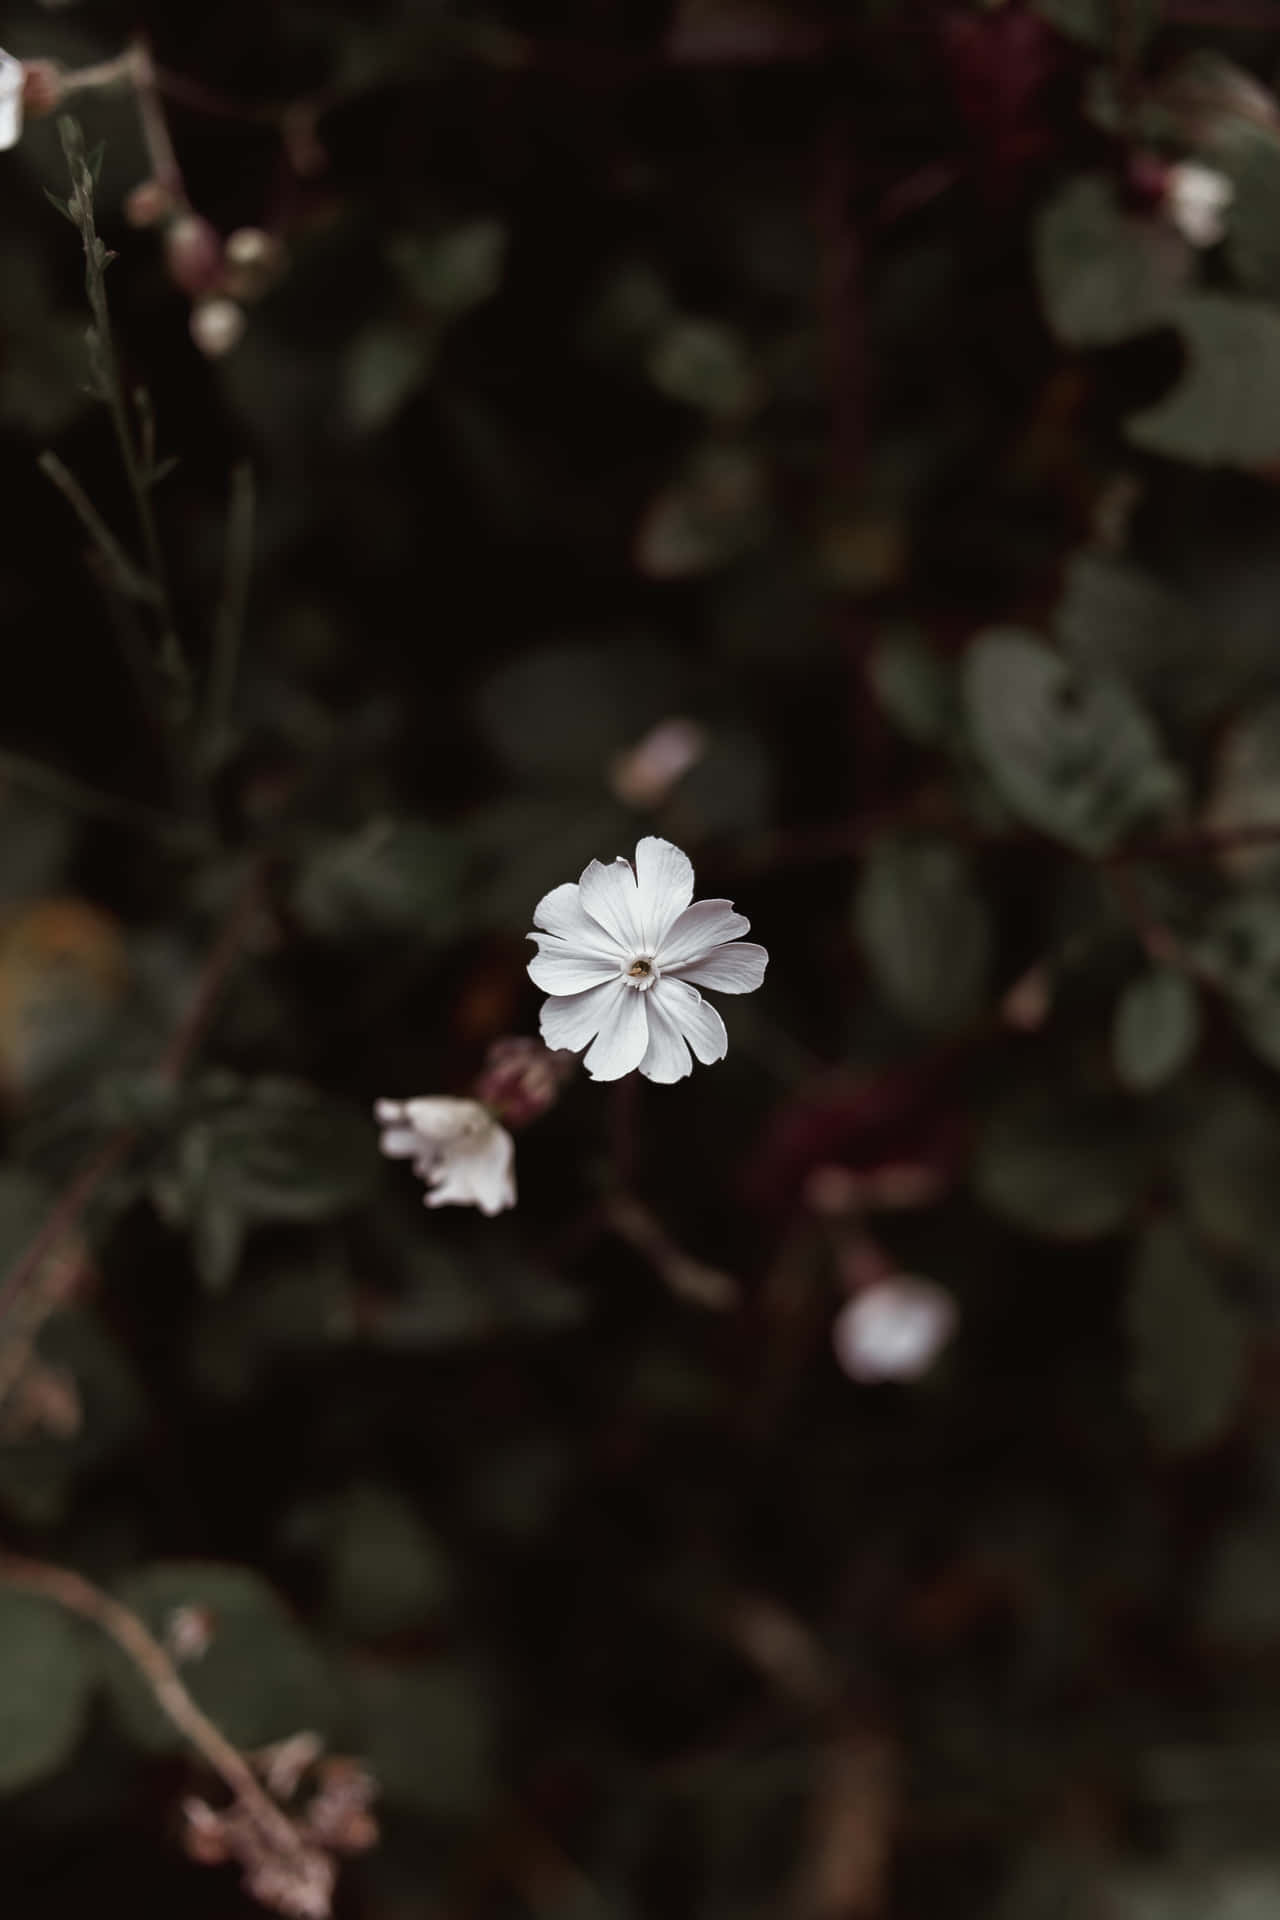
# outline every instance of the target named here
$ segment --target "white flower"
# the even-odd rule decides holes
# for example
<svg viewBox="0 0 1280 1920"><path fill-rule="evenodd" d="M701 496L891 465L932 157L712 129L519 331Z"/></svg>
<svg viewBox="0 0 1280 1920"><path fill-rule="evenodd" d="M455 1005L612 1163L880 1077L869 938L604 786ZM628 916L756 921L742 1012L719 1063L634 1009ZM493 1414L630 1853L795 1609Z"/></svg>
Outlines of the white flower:
<svg viewBox="0 0 1280 1920"><path fill-rule="evenodd" d="M18 145L23 129L23 115L26 78L23 62L0 50L0 151Z"/></svg>
<svg viewBox="0 0 1280 1920"><path fill-rule="evenodd" d="M933 1281L897 1273L859 1290L838 1313L831 1331L836 1358L843 1371L859 1383L915 1379L928 1370L951 1337L958 1317L952 1296Z"/></svg>
<svg viewBox="0 0 1280 1920"><path fill-rule="evenodd" d="M1226 229L1224 214L1236 196L1233 182L1221 172L1193 161L1177 163L1168 172L1164 197L1166 210L1175 227L1192 246L1202 248L1213 246L1222 239Z"/></svg>
<svg viewBox="0 0 1280 1920"><path fill-rule="evenodd" d="M720 1060L728 1049L722 1018L698 993L699 985L739 994L759 987L769 957L763 947L737 939L750 925L725 899L692 902L694 875L688 856L664 839L646 836L637 844L635 865L620 857L608 866L593 860L576 883L565 883L545 895L533 912L539 953L528 965L529 976L551 997L541 1010L541 1034L549 1048L579 1051L591 1044L583 1062L595 1080L616 1080L637 1069L654 1082L672 1083L691 1073L690 1047L703 1064Z"/></svg>
<svg viewBox="0 0 1280 1920"><path fill-rule="evenodd" d="M510 1135L478 1101L436 1095L404 1101L379 1100L374 1111L383 1130L379 1146L388 1157L410 1159L418 1176L427 1183L426 1206L473 1205L489 1216L515 1205L514 1144Z"/></svg>

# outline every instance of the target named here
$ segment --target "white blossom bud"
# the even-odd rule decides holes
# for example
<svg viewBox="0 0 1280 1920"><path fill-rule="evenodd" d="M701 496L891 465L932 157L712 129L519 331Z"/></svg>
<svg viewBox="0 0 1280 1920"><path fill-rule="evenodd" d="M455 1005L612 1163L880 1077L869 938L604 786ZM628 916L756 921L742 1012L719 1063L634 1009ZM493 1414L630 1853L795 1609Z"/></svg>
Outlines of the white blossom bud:
<svg viewBox="0 0 1280 1920"><path fill-rule="evenodd" d="M953 1333L958 1313L951 1295L931 1280L897 1273L864 1287L838 1312L831 1332L837 1362L849 1377L860 1383L916 1379L930 1368Z"/></svg>
<svg viewBox="0 0 1280 1920"><path fill-rule="evenodd" d="M23 128L26 76L23 63L7 53L0 51L0 150L11 148L20 140Z"/></svg>
<svg viewBox="0 0 1280 1920"><path fill-rule="evenodd" d="M209 358L219 358L232 350L239 342L245 330L246 318L243 309L234 301L221 295L198 302L193 308L190 320L191 337L202 354Z"/></svg>

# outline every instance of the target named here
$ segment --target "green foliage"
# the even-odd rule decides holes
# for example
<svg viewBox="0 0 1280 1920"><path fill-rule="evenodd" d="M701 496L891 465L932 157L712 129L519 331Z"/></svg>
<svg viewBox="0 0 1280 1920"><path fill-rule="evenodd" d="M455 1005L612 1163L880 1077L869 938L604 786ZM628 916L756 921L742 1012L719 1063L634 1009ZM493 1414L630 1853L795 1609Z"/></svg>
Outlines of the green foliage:
<svg viewBox="0 0 1280 1920"><path fill-rule="evenodd" d="M1126 1315L1133 1354L1133 1392L1158 1447L1176 1455L1202 1448L1220 1438L1236 1413L1244 1382L1245 1330L1239 1314L1224 1295L1219 1274L1182 1225L1166 1218L1150 1226L1141 1238L1129 1284Z"/></svg>
<svg viewBox="0 0 1280 1920"><path fill-rule="evenodd" d="M454 1585L449 1556L403 1497L375 1482L357 1482L332 1501L300 1508L290 1523L291 1540L323 1557L328 1607L335 1624L346 1633L367 1639L420 1628L450 1604Z"/></svg>
<svg viewBox="0 0 1280 1920"><path fill-rule="evenodd" d="M965 708L973 744L988 774L1009 806L1029 824L1089 854L1103 853L1136 826L1168 812L1179 803L1181 784L1176 768L1166 759L1152 723L1121 681L1111 677L1083 675L1033 634L1000 628L980 635L969 648L962 677Z"/></svg>
<svg viewBox="0 0 1280 1920"><path fill-rule="evenodd" d="M1027 1232L1067 1241L1096 1239L1117 1232L1133 1216L1150 1177L1148 1145L1134 1132L1127 1108L1104 1101L1074 1097L1064 1088L1047 1091L1031 1086L1005 1098L990 1112L976 1150L973 1173L978 1194L988 1208Z"/></svg>
<svg viewBox="0 0 1280 1920"><path fill-rule="evenodd" d="M414 934L423 939L441 939L455 926L463 877L462 852L457 838L423 820L376 818L351 835L320 843L298 864L295 905L307 927L332 938L354 938L381 930Z"/></svg>
<svg viewBox="0 0 1280 1920"><path fill-rule="evenodd" d="M1261 467L1280 458L1280 314L1263 303L1215 292L1184 293L1169 314L1181 335L1187 358L1186 369L1168 395L1129 418L1125 428L1133 444L1146 451L1196 464Z"/></svg>
<svg viewBox="0 0 1280 1920"><path fill-rule="evenodd" d="M316 1647L263 1578L242 1567L193 1561L142 1566L117 1583L115 1596L138 1615L158 1639L179 1651L183 1643L181 1622L186 1610L194 1610L200 1638L209 1637L203 1652L181 1664L182 1679L197 1703L233 1742L250 1750L307 1729L327 1735L338 1721L334 1683ZM119 1651L110 1647L104 1657L104 1674L113 1710L129 1739L149 1751L177 1751L183 1746L182 1736L158 1706L147 1684Z"/></svg>
<svg viewBox="0 0 1280 1920"><path fill-rule="evenodd" d="M884 711L905 736L920 745L941 745L957 720L957 699L953 676L916 630L897 628L886 633L874 648L868 663L868 674L873 690Z"/></svg>
<svg viewBox="0 0 1280 1920"><path fill-rule="evenodd" d="M973 1019L982 1004L990 953L990 935L985 911L964 855L946 842L892 838L877 842L863 868L854 904L854 925L879 989L888 1001L910 1020L926 1028L948 1030Z"/></svg>
<svg viewBox="0 0 1280 1920"><path fill-rule="evenodd" d="M1200 1032L1200 1009L1195 983L1183 973L1163 967L1153 969L1129 982L1117 1003L1112 1038L1114 1065L1119 1081L1134 1092L1145 1093L1160 1087L1185 1067L1195 1050Z"/></svg>
<svg viewBox="0 0 1280 1920"><path fill-rule="evenodd" d="M347 1710L360 1749L368 1758L389 1803L441 1818L470 1814L486 1802L493 1790L492 1749L494 1730L491 1690L476 1670L458 1659L391 1665L368 1659L351 1660L343 1677Z"/></svg>
<svg viewBox="0 0 1280 1920"><path fill-rule="evenodd" d="M84 1629L50 1601L0 1586L0 1793L11 1793L43 1778L65 1764L76 1747L85 1728L96 1674L91 1649Z"/></svg>
<svg viewBox="0 0 1280 1920"><path fill-rule="evenodd" d="M1039 214L1035 230L1035 261L1040 292L1049 324L1062 343L1072 347L1107 347L1167 323L1190 269L1191 251L1173 230L1162 223L1123 212L1113 183L1103 174L1087 174L1067 183Z"/></svg>

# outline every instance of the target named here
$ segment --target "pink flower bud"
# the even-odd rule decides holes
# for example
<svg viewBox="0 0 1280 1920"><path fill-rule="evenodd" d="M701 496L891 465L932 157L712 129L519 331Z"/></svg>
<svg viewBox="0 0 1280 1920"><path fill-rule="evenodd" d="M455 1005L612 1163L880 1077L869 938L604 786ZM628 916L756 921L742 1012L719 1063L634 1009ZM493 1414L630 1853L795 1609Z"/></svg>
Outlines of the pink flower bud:
<svg viewBox="0 0 1280 1920"><path fill-rule="evenodd" d="M57 62L45 58L24 62L23 110L27 118L45 117L56 111L64 99L65 85L63 70Z"/></svg>
<svg viewBox="0 0 1280 1920"><path fill-rule="evenodd" d="M222 247L216 231L208 220L194 213L182 213L171 220L165 231L165 254L170 277L183 291L193 296L212 291L220 282L223 268Z"/></svg>
<svg viewBox="0 0 1280 1920"><path fill-rule="evenodd" d="M193 341L202 354L209 358L219 358L232 350L242 338L246 323L245 311L234 301L220 295L196 303L191 313L190 330Z"/></svg>
<svg viewBox="0 0 1280 1920"><path fill-rule="evenodd" d="M541 1116L554 1104L564 1081L577 1065L577 1055L549 1050L541 1041L525 1037L508 1037L497 1040L489 1049L485 1064L474 1085L474 1097L507 1125L522 1126Z"/></svg>
<svg viewBox="0 0 1280 1920"><path fill-rule="evenodd" d="M174 208L171 192L156 179L147 179L136 184L125 198L124 209L126 220L134 228L149 228L167 218Z"/></svg>

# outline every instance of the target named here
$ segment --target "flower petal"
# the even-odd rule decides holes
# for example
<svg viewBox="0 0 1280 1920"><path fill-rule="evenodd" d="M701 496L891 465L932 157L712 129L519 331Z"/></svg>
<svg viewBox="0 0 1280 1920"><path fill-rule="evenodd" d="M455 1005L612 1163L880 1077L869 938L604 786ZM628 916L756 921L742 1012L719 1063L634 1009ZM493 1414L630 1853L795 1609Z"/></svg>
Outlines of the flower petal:
<svg viewBox="0 0 1280 1920"><path fill-rule="evenodd" d="M731 902L721 899L711 899L688 906L668 928L657 956L663 971L670 971L700 960L714 947L733 940L750 929L750 921L734 910Z"/></svg>
<svg viewBox="0 0 1280 1920"><path fill-rule="evenodd" d="M609 1009L607 1016L593 1045L584 1057L584 1064L592 1078L601 1081L611 1081L621 1078L638 1067L647 1050L649 1039L649 1025L645 1005L647 993L622 987Z"/></svg>
<svg viewBox="0 0 1280 1920"><path fill-rule="evenodd" d="M658 1003L689 1044L698 1060L706 1065L721 1060L727 1051L727 1033L720 1015L693 987L680 980L665 974L645 997Z"/></svg>
<svg viewBox="0 0 1280 1920"><path fill-rule="evenodd" d="M640 926L646 944L643 950L651 954L657 951L671 925L687 908L693 897L694 870L687 856L670 842L654 835L639 839L636 849L636 870Z"/></svg>
<svg viewBox="0 0 1280 1920"><path fill-rule="evenodd" d="M513 1167L514 1143L507 1131L495 1123L476 1145L446 1155L432 1171L425 1203L430 1209L445 1205L474 1205L489 1217L516 1204L516 1195Z"/></svg>
<svg viewBox="0 0 1280 1920"><path fill-rule="evenodd" d="M540 1011L540 1029L543 1040L549 1048L580 1051L597 1035L616 996L640 997L618 978L577 994L548 999Z"/></svg>
<svg viewBox="0 0 1280 1920"><path fill-rule="evenodd" d="M731 993L744 993L756 990L762 983L768 960L767 949L754 943L737 941L715 947L701 959L674 969L676 977L701 987L708 987Z"/></svg>
<svg viewBox="0 0 1280 1920"><path fill-rule="evenodd" d="M620 962L617 957L583 954L545 936L536 936L543 944L540 952L529 961L527 969L530 978L546 993L561 996L583 992L618 975Z"/></svg>
<svg viewBox="0 0 1280 1920"><path fill-rule="evenodd" d="M658 992L654 988L646 997L648 1003L646 1009L649 1026L649 1043L638 1070L653 1082L664 1084L673 1083L692 1073L692 1061L684 1038L662 1005Z"/></svg>
<svg viewBox="0 0 1280 1920"><path fill-rule="evenodd" d="M629 863L619 856L608 866L593 860L580 877L579 887L581 903L593 920L613 944L630 956L644 951L638 908L639 904L635 878Z"/></svg>
<svg viewBox="0 0 1280 1920"><path fill-rule="evenodd" d="M604 955L612 954L613 946L599 924L589 916L581 902L579 883L569 882L556 887L542 897L534 909L533 918L535 926L564 940L568 946L587 952Z"/></svg>

